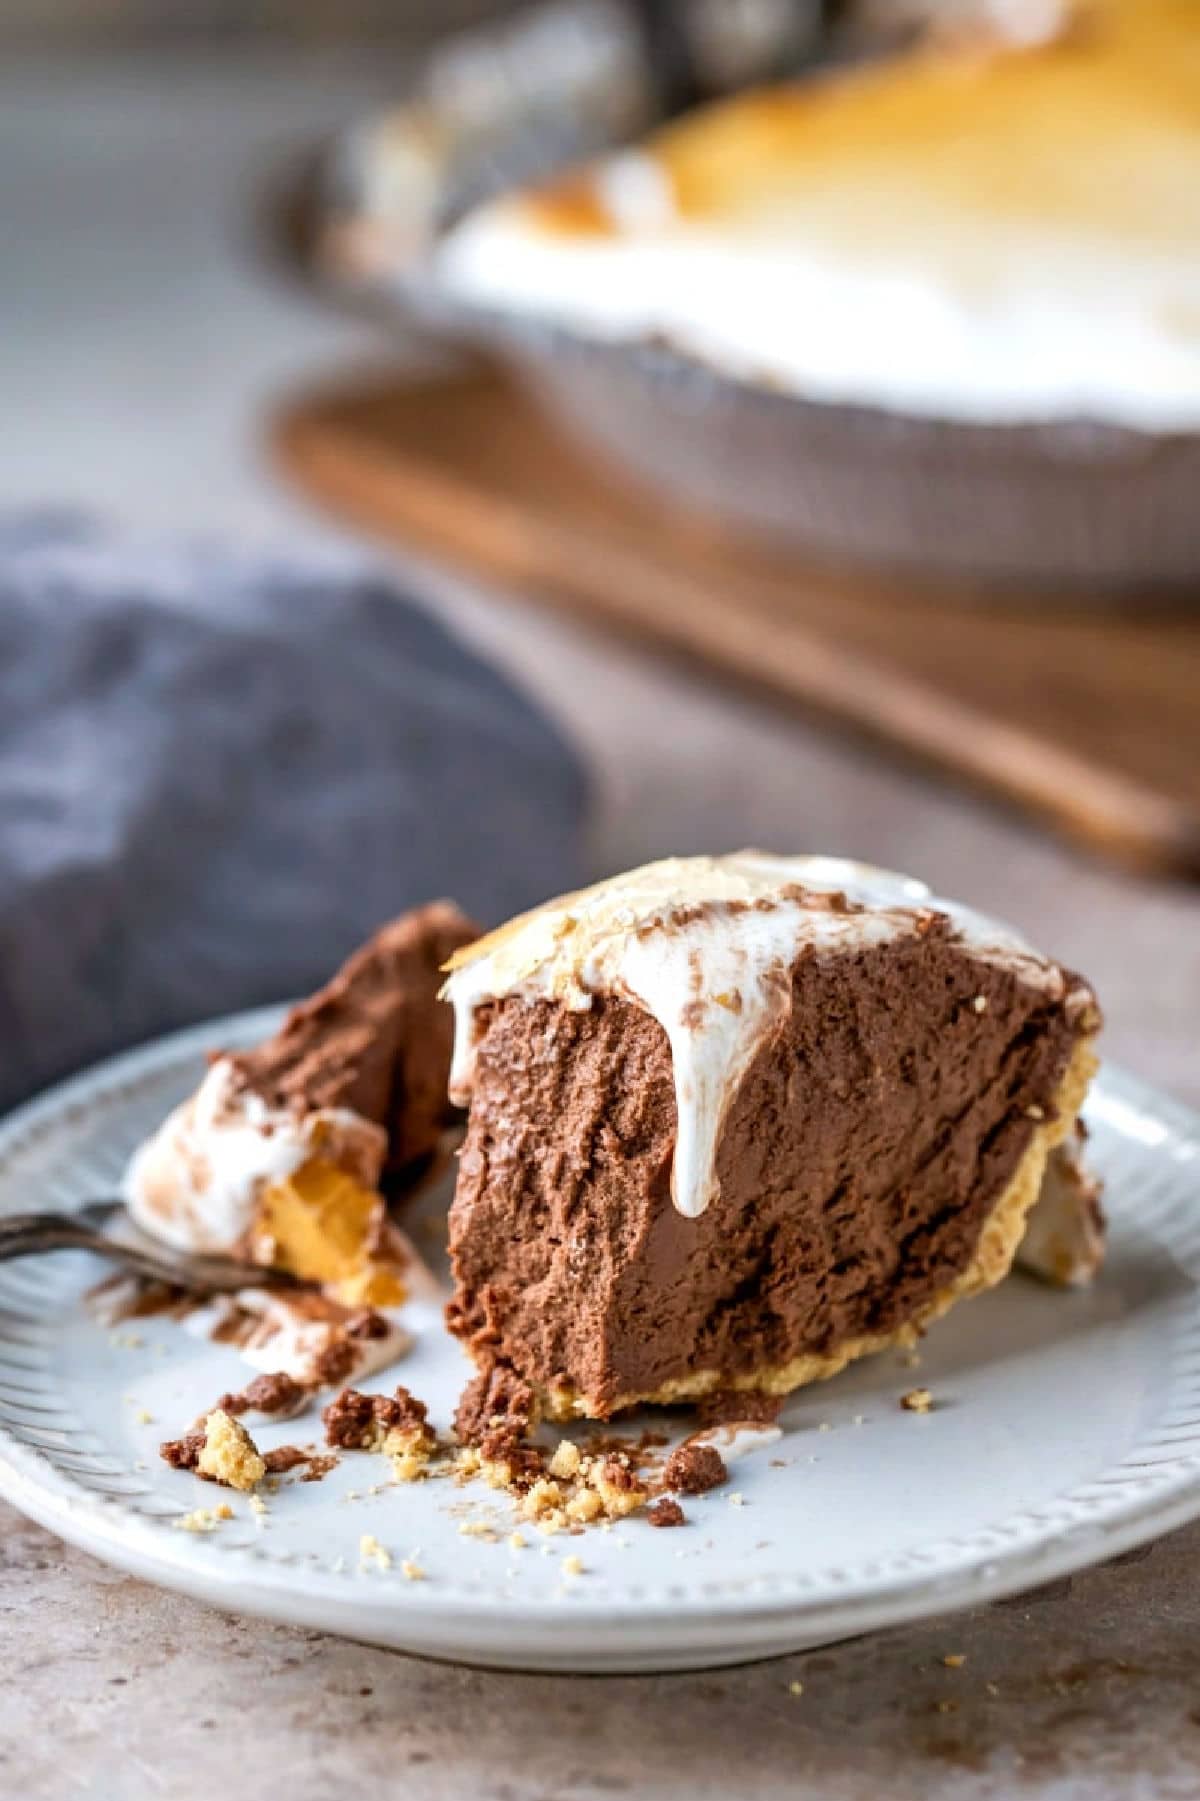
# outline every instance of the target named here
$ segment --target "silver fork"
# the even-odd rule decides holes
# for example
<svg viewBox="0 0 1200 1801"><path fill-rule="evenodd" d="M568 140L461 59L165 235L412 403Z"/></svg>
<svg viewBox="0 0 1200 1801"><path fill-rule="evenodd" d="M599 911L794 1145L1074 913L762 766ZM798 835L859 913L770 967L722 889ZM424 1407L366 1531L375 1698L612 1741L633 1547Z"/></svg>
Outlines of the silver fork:
<svg viewBox="0 0 1200 1801"><path fill-rule="evenodd" d="M112 1199L94 1202L72 1212L42 1212L0 1216L0 1262L65 1249L86 1250L117 1263L136 1274L193 1292L228 1292L269 1282L273 1285L300 1286L298 1279L286 1272L219 1256L178 1252L152 1238L135 1224L122 1201Z"/></svg>

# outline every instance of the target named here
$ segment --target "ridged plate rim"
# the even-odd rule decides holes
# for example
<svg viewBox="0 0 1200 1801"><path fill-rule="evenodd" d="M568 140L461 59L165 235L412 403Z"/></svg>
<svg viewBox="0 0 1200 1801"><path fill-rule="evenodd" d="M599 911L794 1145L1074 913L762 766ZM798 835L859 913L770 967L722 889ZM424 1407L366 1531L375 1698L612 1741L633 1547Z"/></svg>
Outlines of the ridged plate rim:
<svg viewBox="0 0 1200 1801"><path fill-rule="evenodd" d="M0 1492L17 1508L70 1542L122 1568L224 1607L407 1649L498 1665L587 1669L680 1668L760 1656L992 1599L1073 1573L1200 1517L1200 1116L1111 1065L1096 1083L1090 1110L1123 1139L1138 1174L1138 1193L1114 1196L1117 1208L1136 1208L1137 1226L1189 1281L1173 1329L1169 1402L1103 1474L1036 1508L1018 1510L986 1528L862 1562L800 1572L779 1568L721 1580L685 1578L650 1587L609 1581L573 1595L570 1607L545 1599L515 1599L480 1581L371 1585L353 1571L335 1573L263 1544L241 1545L180 1533L152 1483L77 1445L36 1442L55 1435L53 1418L74 1419L37 1352L54 1328L22 1312L50 1264L0 1266ZM250 1042L273 1029L281 1010L268 1007L187 1029L106 1061L50 1090L0 1123L0 1213L33 1202L20 1183L20 1160L36 1145L43 1154L84 1120L115 1120L139 1093L173 1079L186 1090L211 1045ZM55 1193L52 1205L83 1197Z"/></svg>

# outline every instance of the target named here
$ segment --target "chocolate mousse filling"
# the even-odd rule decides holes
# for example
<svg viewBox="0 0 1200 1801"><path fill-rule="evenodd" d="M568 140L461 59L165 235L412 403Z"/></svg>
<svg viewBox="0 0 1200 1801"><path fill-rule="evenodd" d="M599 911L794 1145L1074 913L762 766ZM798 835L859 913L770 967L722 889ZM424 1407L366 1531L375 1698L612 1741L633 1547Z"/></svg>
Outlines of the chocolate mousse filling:
<svg viewBox="0 0 1200 1801"><path fill-rule="evenodd" d="M278 1032L253 1048L214 1056L200 1085L135 1152L124 1174L123 1193L137 1223L181 1250L223 1254L299 1277L349 1308L399 1305L412 1258L388 1215L388 1201L408 1192L450 1153L445 1129L456 1117L446 1092L454 1035L453 1011L439 998L442 962L474 938L474 926L455 906L441 901L401 916L378 932L317 994L291 1010ZM325 1326L315 1333L297 1311L285 1321L286 1302L272 1298L268 1306L255 1298L249 1309L269 1337L286 1339L309 1380L313 1354L330 1355L346 1335ZM361 1372L361 1358L347 1350L340 1370L321 1368L310 1379L336 1381Z"/></svg>
<svg viewBox="0 0 1200 1801"><path fill-rule="evenodd" d="M727 1106L716 1155L716 1194L697 1218L672 1205L671 1177L678 1130L676 1089L668 1034L644 1006L613 992L597 993L586 1008L520 990L483 1001L474 1012L471 1112L451 1217L451 1252L457 1287L447 1318L480 1367L506 1367L529 1384L548 1413L604 1416L640 1400L672 1400L740 1386L776 1393L835 1370L858 1353L912 1334L959 1297L1006 1273L1050 1146L1070 1128L1094 1061L1084 1042L1100 1022L1089 992L1072 977L1037 983L1005 960L980 956L946 915L931 912L897 935L828 952L805 944L790 969L790 1002L762 1041Z"/></svg>
<svg viewBox="0 0 1200 1801"><path fill-rule="evenodd" d="M324 988L292 1009L278 1033L257 1047L229 1057L237 1085L256 1094L269 1108L306 1114L322 1109L343 1109L385 1129L388 1142L384 1183L400 1186L435 1154L441 1134L454 1115L445 1095L453 1041L452 1011L438 999L441 967L454 952L477 936L478 928L453 904L442 900L408 912L380 930L344 964Z"/></svg>

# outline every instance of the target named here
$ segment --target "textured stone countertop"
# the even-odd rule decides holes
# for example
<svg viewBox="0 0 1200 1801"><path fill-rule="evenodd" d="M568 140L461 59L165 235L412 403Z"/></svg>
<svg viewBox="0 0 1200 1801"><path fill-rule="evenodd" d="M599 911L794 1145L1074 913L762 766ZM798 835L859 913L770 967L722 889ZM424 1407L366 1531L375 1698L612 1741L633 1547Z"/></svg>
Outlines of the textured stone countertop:
<svg viewBox="0 0 1200 1801"><path fill-rule="evenodd" d="M0 1795L33 1801L285 1796L294 1801L395 1792L464 1801L577 1801L610 1795L920 1801L1019 1794L1064 1801L1200 1796L1200 1527L1053 1589L974 1613L742 1670L656 1679L523 1678L453 1669L217 1614L108 1570L0 1507ZM265 60L247 53L234 61L10 65L0 72L0 206L7 223L0 372L10 427L0 448L0 501L81 501L141 523L329 537L275 485L257 446L263 405L293 383L379 345L256 271L245 225L256 170L393 85L387 65ZM1200 979L1197 895L1113 873L977 802L803 723L558 623L430 577L439 606L547 699L590 754L597 776L593 861L598 872L662 853L757 844L834 850L917 871L940 888L1008 916L1093 979L1107 1007L1109 1052L1194 1103L1200 1103L1195 1021ZM948 1651L967 1655L961 1670L941 1665Z"/></svg>
<svg viewBox="0 0 1200 1801"><path fill-rule="evenodd" d="M1016 1794L1063 1801L1190 1801L1200 1790L1200 1527L1055 1587L975 1612L767 1663L698 1675L631 1678L528 1677L460 1669L214 1613L92 1563L0 1507L0 1607L6 1676L0 1690L0 1794L27 1801L78 1795L116 1801L286 1796L288 1801L330 1801L331 1796L422 1795L437 1801L607 1801L621 1796L695 1801L810 1796L816 1801L974 1801ZM943 1655L965 1655L962 1668L946 1669Z"/></svg>

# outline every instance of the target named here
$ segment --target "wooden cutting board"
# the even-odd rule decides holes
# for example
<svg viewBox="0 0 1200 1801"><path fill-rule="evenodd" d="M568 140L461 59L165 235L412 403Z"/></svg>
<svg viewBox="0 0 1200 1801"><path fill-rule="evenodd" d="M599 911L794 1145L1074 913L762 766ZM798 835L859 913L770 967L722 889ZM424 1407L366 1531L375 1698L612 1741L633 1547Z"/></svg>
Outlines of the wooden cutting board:
<svg viewBox="0 0 1200 1801"><path fill-rule="evenodd" d="M1195 609L1099 606L963 602L916 585L830 571L665 504L572 444L523 391L495 370L479 367L414 382L387 375L301 397L276 419L274 441L286 472L311 498L371 533L399 541L505 589L681 653L867 733L1040 815L1065 834L1142 868L1200 878L1200 591Z"/></svg>

